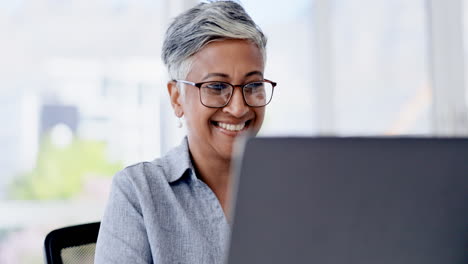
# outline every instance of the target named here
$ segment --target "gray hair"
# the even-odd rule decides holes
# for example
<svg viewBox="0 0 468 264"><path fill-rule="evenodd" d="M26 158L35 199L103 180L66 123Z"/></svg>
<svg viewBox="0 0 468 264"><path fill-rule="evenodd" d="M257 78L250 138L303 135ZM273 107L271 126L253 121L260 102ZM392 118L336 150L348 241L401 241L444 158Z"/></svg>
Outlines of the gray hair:
<svg viewBox="0 0 468 264"><path fill-rule="evenodd" d="M265 62L266 60L266 47L267 39L261 30L255 23L240 4L232 1L215 1L208 3L201 3L176 17L167 30L162 50L162 59L168 70L170 78L175 79L185 79L189 72L191 67L191 56L203 48L204 46L213 41L227 39L242 39L249 40L258 46Z"/></svg>

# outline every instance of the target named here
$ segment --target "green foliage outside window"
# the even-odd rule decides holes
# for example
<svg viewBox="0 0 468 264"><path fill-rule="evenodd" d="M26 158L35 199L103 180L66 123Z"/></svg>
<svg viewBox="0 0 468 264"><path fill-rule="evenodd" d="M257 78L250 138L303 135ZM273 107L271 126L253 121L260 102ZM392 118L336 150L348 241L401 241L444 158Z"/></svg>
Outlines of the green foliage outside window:
<svg viewBox="0 0 468 264"><path fill-rule="evenodd" d="M74 139L67 147L57 147L51 142L50 137L46 137L41 144L35 169L31 171L18 176L11 186L10 191L10 198L15 199L40 200L55 199L66 199L71 198L80 193L85 179L91 175L94 176L110 177L124 166L119 162L112 163L108 161L106 157L106 144L98 141Z"/></svg>

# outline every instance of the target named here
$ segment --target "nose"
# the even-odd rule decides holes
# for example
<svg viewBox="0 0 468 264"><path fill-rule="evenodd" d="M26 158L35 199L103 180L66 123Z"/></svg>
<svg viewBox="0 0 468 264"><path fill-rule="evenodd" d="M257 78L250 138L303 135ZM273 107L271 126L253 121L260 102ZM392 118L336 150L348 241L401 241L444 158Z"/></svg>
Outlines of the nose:
<svg viewBox="0 0 468 264"><path fill-rule="evenodd" d="M234 89L230 102L223 108L223 112L228 113L233 116L237 118L240 118L247 114L249 110L249 108L246 104L243 97L241 89Z"/></svg>

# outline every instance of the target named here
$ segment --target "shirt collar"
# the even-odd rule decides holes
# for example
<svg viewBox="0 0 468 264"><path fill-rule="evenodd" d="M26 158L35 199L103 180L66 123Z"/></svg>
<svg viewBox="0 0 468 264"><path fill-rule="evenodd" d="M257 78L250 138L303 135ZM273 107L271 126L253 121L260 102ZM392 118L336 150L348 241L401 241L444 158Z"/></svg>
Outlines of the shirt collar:
<svg viewBox="0 0 468 264"><path fill-rule="evenodd" d="M163 167L165 171L165 175L168 182L172 183L178 180L189 170L190 174L191 174L191 178L195 177L195 172L191 161L187 137L184 137L181 144L168 152L162 159Z"/></svg>

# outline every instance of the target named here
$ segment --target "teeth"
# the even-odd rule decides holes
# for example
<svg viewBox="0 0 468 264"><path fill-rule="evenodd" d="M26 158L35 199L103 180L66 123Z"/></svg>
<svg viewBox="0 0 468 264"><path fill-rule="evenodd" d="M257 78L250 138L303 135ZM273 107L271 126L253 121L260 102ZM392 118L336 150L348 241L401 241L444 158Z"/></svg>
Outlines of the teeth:
<svg viewBox="0 0 468 264"><path fill-rule="evenodd" d="M218 126L224 129L231 131L238 131L242 130L245 126L245 122L237 125L224 123L218 122Z"/></svg>

